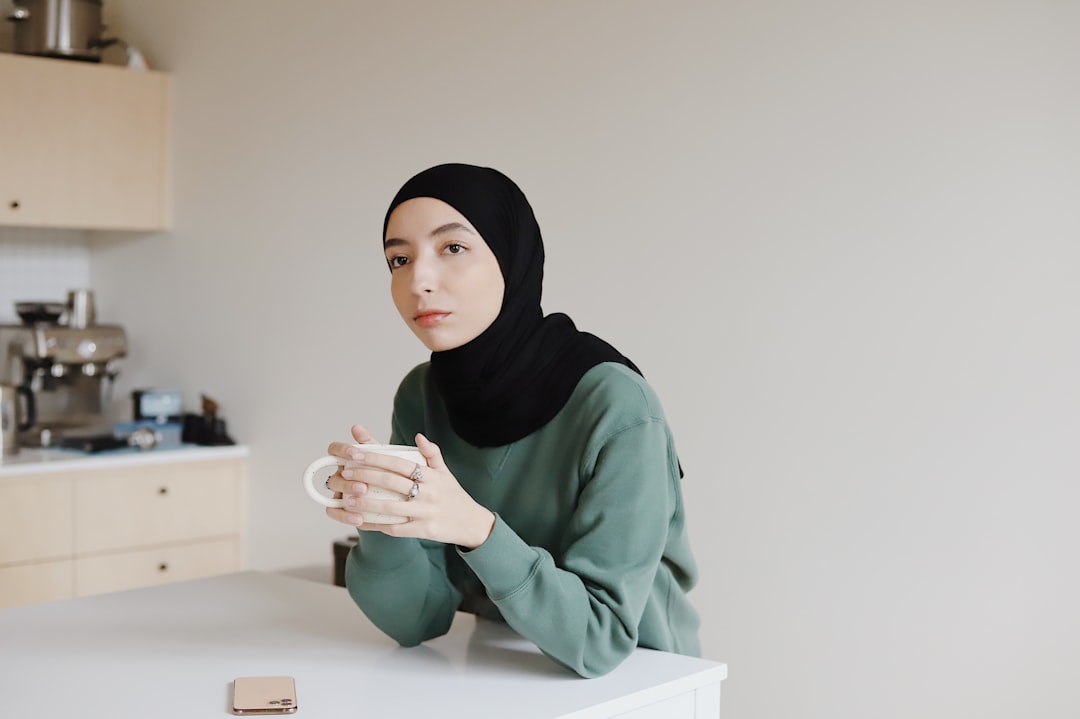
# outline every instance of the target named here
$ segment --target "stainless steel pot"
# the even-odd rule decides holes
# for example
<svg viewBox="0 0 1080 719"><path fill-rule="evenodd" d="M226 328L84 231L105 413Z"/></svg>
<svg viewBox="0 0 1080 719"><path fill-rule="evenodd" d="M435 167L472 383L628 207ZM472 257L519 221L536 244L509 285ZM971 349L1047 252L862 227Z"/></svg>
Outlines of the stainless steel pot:
<svg viewBox="0 0 1080 719"><path fill-rule="evenodd" d="M15 0L14 11L6 18L15 24L14 39L14 51L21 54L51 56L90 61L100 61L102 49L118 41L101 37L105 27L102 21L102 0Z"/></svg>

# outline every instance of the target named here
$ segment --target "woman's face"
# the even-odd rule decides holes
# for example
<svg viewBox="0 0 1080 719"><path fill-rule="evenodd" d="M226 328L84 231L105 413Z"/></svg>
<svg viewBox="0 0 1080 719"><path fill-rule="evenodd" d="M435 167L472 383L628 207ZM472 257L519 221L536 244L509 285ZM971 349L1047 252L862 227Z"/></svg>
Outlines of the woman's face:
<svg viewBox="0 0 1080 719"><path fill-rule="evenodd" d="M469 342L486 330L500 313L505 285L497 259L487 244L467 219L446 202L432 198L420 197L405 201L394 209L389 218L384 245L385 255L391 270L391 292L394 303L405 322L427 348L435 352L453 349Z"/></svg>

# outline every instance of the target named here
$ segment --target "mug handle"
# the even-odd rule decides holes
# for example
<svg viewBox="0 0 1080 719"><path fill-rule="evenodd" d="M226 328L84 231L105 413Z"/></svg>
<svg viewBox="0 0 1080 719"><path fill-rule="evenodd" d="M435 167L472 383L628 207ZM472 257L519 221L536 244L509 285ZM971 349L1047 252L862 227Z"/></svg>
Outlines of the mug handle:
<svg viewBox="0 0 1080 719"><path fill-rule="evenodd" d="M340 466L345 466L350 462L343 458L331 455L327 455L312 462L305 471L303 475L303 486L313 500L324 506L332 508L345 508L343 499L328 497L318 491L315 485L315 474L318 470L335 465Z"/></svg>

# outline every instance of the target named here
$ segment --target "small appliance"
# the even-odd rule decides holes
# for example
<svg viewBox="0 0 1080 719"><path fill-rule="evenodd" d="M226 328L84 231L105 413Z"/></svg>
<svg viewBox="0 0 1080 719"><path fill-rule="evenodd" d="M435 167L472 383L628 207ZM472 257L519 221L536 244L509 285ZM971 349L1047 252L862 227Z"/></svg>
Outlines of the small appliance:
<svg viewBox="0 0 1080 719"><path fill-rule="evenodd" d="M125 330L120 325L94 323L93 296L82 290L79 295L82 306L80 313L85 327L70 326L52 312L23 314L23 324L0 326L0 382L17 387L31 399L35 410L34 422L18 431L18 442L23 447L63 445L62 438L113 433L107 414L120 359L127 355L128 345Z"/></svg>

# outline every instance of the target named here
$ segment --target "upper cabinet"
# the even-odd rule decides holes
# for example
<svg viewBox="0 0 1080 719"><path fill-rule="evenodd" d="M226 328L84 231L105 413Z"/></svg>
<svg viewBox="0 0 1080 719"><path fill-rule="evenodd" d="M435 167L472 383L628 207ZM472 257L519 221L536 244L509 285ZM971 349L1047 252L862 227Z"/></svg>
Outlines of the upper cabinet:
<svg viewBox="0 0 1080 719"><path fill-rule="evenodd" d="M169 129L170 76L162 72L130 70L124 67L0 53L0 225L153 231L167 229L171 224Z"/></svg>

